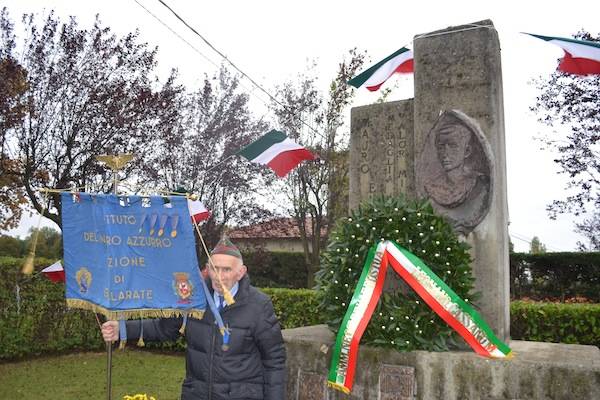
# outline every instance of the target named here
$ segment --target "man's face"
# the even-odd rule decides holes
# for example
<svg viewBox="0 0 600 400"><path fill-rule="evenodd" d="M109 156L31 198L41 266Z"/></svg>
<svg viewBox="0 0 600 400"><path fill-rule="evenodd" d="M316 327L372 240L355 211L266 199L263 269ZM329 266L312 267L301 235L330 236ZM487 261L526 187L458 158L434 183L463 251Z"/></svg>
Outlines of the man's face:
<svg viewBox="0 0 600 400"><path fill-rule="evenodd" d="M216 272L209 266L208 268L214 291L222 293L221 287L218 284L219 278L225 288L229 290L243 277L246 272L246 267L244 266L239 258L233 256L222 254L216 254L211 256Z"/></svg>
<svg viewBox="0 0 600 400"><path fill-rule="evenodd" d="M463 165L465 158L470 154L469 143L469 135L465 134L467 132L460 132L457 130L447 130L439 133L436 139L436 148L439 160L445 171L450 171ZM463 129L465 128L459 127L456 129Z"/></svg>

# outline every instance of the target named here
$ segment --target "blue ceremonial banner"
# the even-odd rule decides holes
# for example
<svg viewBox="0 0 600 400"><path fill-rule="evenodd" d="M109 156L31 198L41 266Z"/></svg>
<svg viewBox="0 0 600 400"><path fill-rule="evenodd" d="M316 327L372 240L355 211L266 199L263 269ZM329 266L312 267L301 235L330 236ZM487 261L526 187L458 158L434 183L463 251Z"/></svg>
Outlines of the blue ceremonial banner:
<svg viewBox="0 0 600 400"><path fill-rule="evenodd" d="M109 319L148 317L166 317L184 315L201 318L206 307L206 299L203 291L196 253L193 226L185 196L158 197L125 196L79 193L62 193L62 222L67 306L74 308L82 308L104 314Z"/></svg>

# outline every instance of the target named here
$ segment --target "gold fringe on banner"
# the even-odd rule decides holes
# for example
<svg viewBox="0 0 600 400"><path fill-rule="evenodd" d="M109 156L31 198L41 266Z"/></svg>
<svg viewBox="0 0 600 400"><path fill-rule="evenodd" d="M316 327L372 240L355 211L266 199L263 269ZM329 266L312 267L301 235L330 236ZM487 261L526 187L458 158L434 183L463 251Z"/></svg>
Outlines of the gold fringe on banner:
<svg viewBox="0 0 600 400"><path fill-rule="evenodd" d="M188 317L199 319L202 319L204 314L204 310L194 309L190 310L170 309L135 309L119 311L111 311L103 307L85 300L77 299L66 299L67 308L73 308L87 310L104 315L109 320L117 320L121 317L125 319L150 318L169 318L182 317L187 313Z"/></svg>

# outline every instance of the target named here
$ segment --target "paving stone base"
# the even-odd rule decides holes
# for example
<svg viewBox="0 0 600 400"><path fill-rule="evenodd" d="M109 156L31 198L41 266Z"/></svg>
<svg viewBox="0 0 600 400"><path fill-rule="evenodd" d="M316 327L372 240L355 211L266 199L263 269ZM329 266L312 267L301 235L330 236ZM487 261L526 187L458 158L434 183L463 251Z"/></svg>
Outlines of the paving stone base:
<svg viewBox="0 0 600 400"><path fill-rule="evenodd" d="M469 351L458 351L442 353L419 351L404 353L364 346L360 347L355 383L351 394L347 395L326 387L326 383L334 337L324 324L283 331L288 355L288 400L352 399L373 400L408 400L419 399L470 400L483 399L487 400L528 399L555 400L600 399L600 348L593 346L517 341L510 342L510 346L515 354L514 358L506 361L485 359Z"/></svg>

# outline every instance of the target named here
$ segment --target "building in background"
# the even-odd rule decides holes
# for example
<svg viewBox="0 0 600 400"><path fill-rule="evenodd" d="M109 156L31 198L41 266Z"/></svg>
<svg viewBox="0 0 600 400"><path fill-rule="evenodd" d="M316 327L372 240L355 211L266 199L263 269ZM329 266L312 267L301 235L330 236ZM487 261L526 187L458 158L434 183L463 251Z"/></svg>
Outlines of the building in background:
<svg viewBox="0 0 600 400"><path fill-rule="evenodd" d="M231 240L235 242L237 246L246 251L258 249L269 252L294 252L303 253L303 247L299 228L294 218L289 218L278 218L263 222L233 229L227 233ZM307 234L310 239L312 235L309 223L307 223ZM321 237L326 237L327 229L322 227Z"/></svg>

